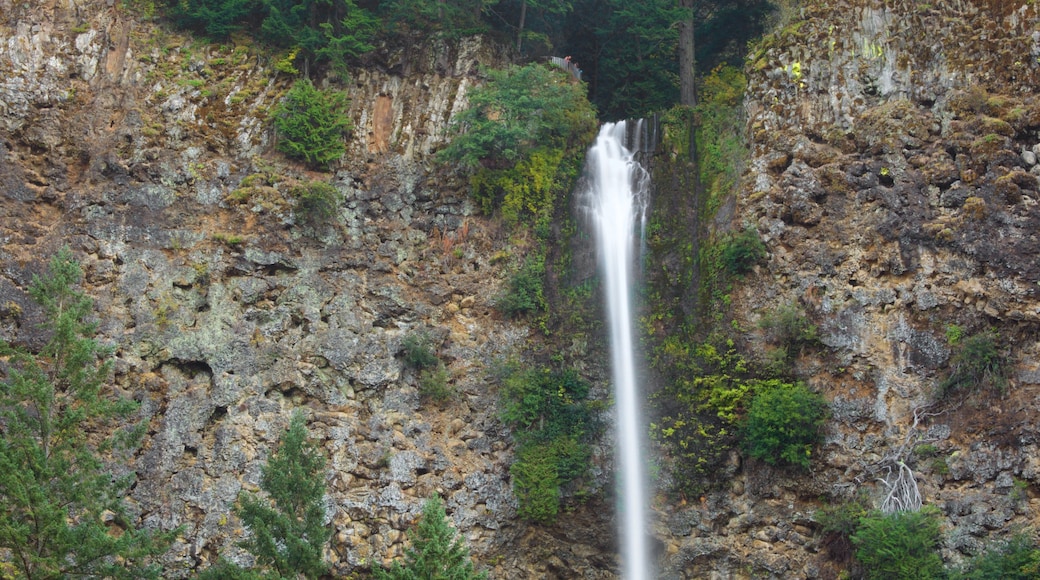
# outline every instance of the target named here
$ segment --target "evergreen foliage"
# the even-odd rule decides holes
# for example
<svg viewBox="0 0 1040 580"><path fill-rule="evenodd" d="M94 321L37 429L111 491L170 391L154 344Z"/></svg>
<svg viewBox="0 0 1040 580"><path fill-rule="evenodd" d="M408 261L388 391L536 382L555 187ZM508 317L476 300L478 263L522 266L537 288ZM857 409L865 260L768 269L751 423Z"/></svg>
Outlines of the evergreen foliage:
<svg viewBox="0 0 1040 580"><path fill-rule="evenodd" d="M252 534L240 545L256 557L259 565L283 578L293 578L301 575L306 578L318 578L328 570L323 558L323 550L333 531L325 523L326 512L323 501L325 490L324 474L326 461L314 443L309 441L303 413L295 412L276 451L263 468L260 487L266 494L266 498L243 493L237 513Z"/></svg>
<svg viewBox="0 0 1040 580"><path fill-rule="evenodd" d="M496 0L390 0L379 3L380 14L384 19L384 25L391 34L408 36L414 34L428 35L432 33L448 38L458 38L462 36L484 32L487 27L481 17L484 11L489 5L494 4Z"/></svg>
<svg viewBox="0 0 1040 580"><path fill-rule="evenodd" d="M502 395L502 420L513 429L518 446L516 460L510 469L514 482L514 492L520 504L519 511L521 516L533 521L549 523L555 520L559 510L561 487L582 476L588 468L589 451L587 441L595 430L590 407L586 401L589 386L573 371L553 371L549 369L523 371L511 366L504 372Z"/></svg>
<svg viewBox="0 0 1040 580"><path fill-rule="evenodd" d="M353 125L346 114L347 96L342 92L317 89L309 79L299 79L273 111L274 124L281 138L276 147L289 156L303 161L317 168L327 168L329 164L343 156L345 149L343 138Z"/></svg>
<svg viewBox="0 0 1040 580"><path fill-rule="evenodd" d="M109 350L95 341L96 325L88 321L94 304L77 286L83 273L67 247L52 258L46 275L34 278L28 293L43 309L50 338L36 354L0 342L0 375L0 506L0 553L25 578L107 577L112 578L157 578L160 570L147 562L167 548L174 535L136 528L123 500L134 475L115 477L105 464L105 457L125 450L139 438L142 430L124 431L111 438L102 437L116 419L124 419L137 407L131 401L113 395L104 388L112 367Z"/></svg>
<svg viewBox="0 0 1040 580"><path fill-rule="evenodd" d="M784 463L809 468L812 447L823 439L821 430L827 420L826 403L821 395L812 391L802 383L785 383L775 380L761 382L748 411L747 421L744 427L744 439L749 455L773 464Z"/></svg>
<svg viewBox="0 0 1040 580"><path fill-rule="evenodd" d="M927 506L918 511L905 511L888 514L873 512L861 518L857 531L850 537L856 548L856 558L863 566L867 578L881 580L933 580L944 576L942 560L937 550L940 538L939 512L935 507Z"/></svg>
<svg viewBox="0 0 1040 580"><path fill-rule="evenodd" d="M634 116L644 116L670 108L679 99L677 50L678 44L678 23L686 17L688 11L681 8L676 0L646 0L637 3L626 0L607 0L605 22L599 25L596 35L602 39L601 52L596 63L596 86L597 102L606 118L619 119Z"/></svg>
<svg viewBox="0 0 1040 580"><path fill-rule="evenodd" d="M167 5L167 15L177 26L200 32L213 39L222 39L243 28L249 18L260 9L260 0L165 0Z"/></svg>
<svg viewBox="0 0 1040 580"><path fill-rule="evenodd" d="M1040 548L1033 539L1023 533L1011 538L1008 542L988 548L985 552L974 557L963 567L950 575L951 580L1034 580L1040 577Z"/></svg>
<svg viewBox="0 0 1040 580"><path fill-rule="evenodd" d="M327 223L335 217L342 197L338 189L331 184L323 181L315 180L292 188L290 194L295 200L295 212L301 221L311 226L319 226Z"/></svg>
<svg viewBox="0 0 1040 580"><path fill-rule="evenodd" d="M449 524L442 501L435 495L424 503L422 516L416 527L408 532L411 545L405 552L404 565L396 561L390 569L374 568L374 574L377 580L482 580L488 578L485 572L477 572L466 547Z"/></svg>
<svg viewBox="0 0 1040 580"><path fill-rule="evenodd" d="M993 387L1002 392L1007 387L1007 360L998 347L997 335L993 332L984 332L956 340L956 349L951 359L949 376L940 384L941 395L958 390L974 391L986 387Z"/></svg>
<svg viewBox="0 0 1040 580"><path fill-rule="evenodd" d="M434 367L440 362L436 354L433 340L429 333L424 331L410 333L406 335L402 341L402 349L406 363L416 369L421 370Z"/></svg>
<svg viewBox="0 0 1040 580"><path fill-rule="evenodd" d="M514 318L530 313L535 313L545 310L547 303L544 293L544 263L542 259L533 258L526 261L524 265L510 277L505 291L496 301L495 306L506 314Z"/></svg>
<svg viewBox="0 0 1040 580"><path fill-rule="evenodd" d="M719 251L722 267L727 274L738 276L748 273L752 268L766 256L766 249L757 232L754 228L748 228L739 232L723 237L719 243Z"/></svg>

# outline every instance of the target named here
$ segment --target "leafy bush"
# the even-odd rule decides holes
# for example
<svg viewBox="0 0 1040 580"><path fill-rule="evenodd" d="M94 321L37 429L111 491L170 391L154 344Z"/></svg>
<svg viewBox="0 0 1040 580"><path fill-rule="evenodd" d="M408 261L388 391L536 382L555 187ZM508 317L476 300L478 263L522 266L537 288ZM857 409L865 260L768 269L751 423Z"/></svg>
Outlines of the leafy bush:
<svg viewBox="0 0 1040 580"><path fill-rule="evenodd" d="M951 580L989 580L993 579L1010 580L1034 580L1040 577L1040 550L1034 540L1026 535L1022 534L1013 537L1005 544L990 547L984 552L974 557L963 567L950 575Z"/></svg>
<svg viewBox="0 0 1040 580"><path fill-rule="evenodd" d="M663 444L671 457L679 491L692 494L700 493L725 477L720 467L737 443L738 425L752 396L757 382L752 378L746 360L736 352L733 342L709 340L700 344L686 340L680 335L667 336L655 353L652 362L655 368L668 369L668 380L665 387L651 399L660 417L651 426L651 435Z"/></svg>
<svg viewBox="0 0 1040 580"><path fill-rule="evenodd" d="M818 511L815 515L815 519L820 525L820 531L822 535L821 543L830 559L846 565L853 564L855 552L851 537L859 528L860 520L870 512L866 495L861 495L853 500L835 505L829 505Z"/></svg>
<svg viewBox="0 0 1040 580"><path fill-rule="evenodd" d="M752 401L743 431L744 442L749 454L771 464L784 463L809 468L812 447L822 439L821 430L826 420L826 403L822 395L814 392L801 383L791 384L773 380L759 383L759 390Z"/></svg>
<svg viewBox="0 0 1040 580"><path fill-rule="evenodd" d="M421 370L435 367L440 361L435 352L435 346L432 338L428 332L424 331L417 331L409 334L405 336L402 342L402 350L404 354L404 359L407 364L413 368Z"/></svg>
<svg viewBox="0 0 1040 580"><path fill-rule="evenodd" d="M424 503L422 516L415 528L407 532L411 546L405 550L404 564L395 561L390 569L374 568L373 572L377 580L415 580L419 579L484 580L488 575L484 572L477 573L470 558L467 547L458 538L456 532L449 524L442 502L437 495Z"/></svg>
<svg viewBox="0 0 1040 580"><path fill-rule="evenodd" d="M530 215L535 222L548 219L551 215L556 197L568 194L580 170L586 147L592 141L597 125L595 112L587 100L582 86L573 82L567 73L535 63L528 66L488 71L488 82L470 93L469 107L455 118L452 126L455 136L439 156L442 161L457 164L474 175L471 182L474 196L487 214L504 205L508 220L525 222Z"/></svg>
<svg viewBox="0 0 1040 580"><path fill-rule="evenodd" d="M858 528L851 538L856 548L856 558L863 565L867 578L881 580L931 580L944 577L942 560L937 551L940 538L939 511L933 507L927 506L918 511L902 511L886 515L879 512L873 512L860 519Z"/></svg>
<svg viewBox="0 0 1040 580"><path fill-rule="evenodd" d="M997 335L992 332L985 332L965 338L961 338L958 342L959 347L952 356L950 365L951 371L949 376L941 383L940 388L942 394L965 389L972 391L985 387L994 387L1002 391L1007 387L1007 362L997 345Z"/></svg>
<svg viewBox="0 0 1040 580"><path fill-rule="evenodd" d="M166 550L180 529L166 534L136 527L124 501L134 474L116 478L101 459L111 454L116 461L138 443L146 425L108 437L102 436L114 421L125 421L137 407L132 401L113 395L106 385L112 370L111 351L96 342L92 300L78 288L83 272L68 248L63 248L51 261L44 276L34 277L28 293L43 310L48 339L39 352L31 352L0 343L0 506L0 577L61 578L72 576L106 578L159 578L160 569L148 561Z"/></svg>
<svg viewBox="0 0 1040 580"><path fill-rule="evenodd" d="M290 190L290 194L295 200L295 211L301 222L313 226L317 226L328 223L335 217L342 199L341 193L331 184L323 181L315 180L302 185L295 186Z"/></svg>
<svg viewBox="0 0 1040 580"><path fill-rule="evenodd" d="M722 238L719 249L721 264L725 272L738 276L745 274L767 255L766 249L757 232L754 228L748 228L740 232Z"/></svg>
<svg viewBox="0 0 1040 580"><path fill-rule="evenodd" d="M524 266L512 275L505 291L496 301L496 307L509 316L516 317L531 313L536 313L544 310L548 304L544 295L544 260L535 258L527 261Z"/></svg>
<svg viewBox="0 0 1040 580"><path fill-rule="evenodd" d="M449 382L449 374L447 369L444 364L439 362L435 366L422 370L419 379L419 386L420 394L436 402L441 403L445 402L451 399L455 396L455 390Z"/></svg>
<svg viewBox="0 0 1040 580"><path fill-rule="evenodd" d="M329 164L343 156L345 149L343 138L352 127L352 122L346 114L347 97L344 93L330 90L318 90L309 79L301 79L296 81L273 112L274 125L280 136L277 148L288 156L302 160L316 168L327 168Z"/></svg>
<svg viewBox="0 0 1040 580"><path fill-rule="evenodd" d="M766 314L759 320L759 327L765 331L768 338L783 355L781 359L788 363L792 357L800 353L806 348L816 345L819 341L818 329L806 316L804 312L794 304L788 304Z"/></svg>
<svg viewBox="0 0 1040 580"><path fill-rule="evenodd" d="M510 470L514 480L514 491L520 504L520 514L528 519L545 523L554 521L558 512L562 486L583 475L587 469L589 456L587 440L595 428L590 409L585 400L588 394L588 384L573 371L529 370L524 372L510 366L506 371L503 380L501 415L504 422L513 428L518 447L516 460Z"/></svg>

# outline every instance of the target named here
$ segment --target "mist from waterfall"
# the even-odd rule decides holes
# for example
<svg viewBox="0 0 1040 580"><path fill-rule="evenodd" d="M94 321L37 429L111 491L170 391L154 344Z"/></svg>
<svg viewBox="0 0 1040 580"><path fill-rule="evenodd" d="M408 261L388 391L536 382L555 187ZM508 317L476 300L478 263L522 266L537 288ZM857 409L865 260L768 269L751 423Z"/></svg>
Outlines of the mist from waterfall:
<svg viewBox="0 0 1040 580"><path fill-rule="evenodd" d="M649 175L636 159L644 132L644 121L605 123L587 156L586 169L589 217L596 231L598 255L605 291L611 347L617 433L617 456L620 474L618 495L621 500L618 517L621 541L622 577L626 580L646 580L652 576L648 546L648 499L645 454L646 449L642 399L639 386L633 331L632 294L638 285L637 258L645 225L649 182ZM630 149L625 147L628 134L636 137Z"/></svg>

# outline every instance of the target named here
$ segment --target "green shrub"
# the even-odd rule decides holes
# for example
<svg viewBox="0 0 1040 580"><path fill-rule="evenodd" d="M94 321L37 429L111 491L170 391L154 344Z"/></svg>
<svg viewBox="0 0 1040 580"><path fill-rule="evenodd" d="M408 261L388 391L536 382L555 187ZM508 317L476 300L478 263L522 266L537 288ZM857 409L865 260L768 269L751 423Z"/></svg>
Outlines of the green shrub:
<svg viewBox="0 0 1040 580"><path fill-rule="evenodd" d="M986 332L959 339L958 343L959 347L952 356L950 365L951 371L949 375L940 385L940 393L944 395L957 390L973 391L985 387L994 387L1001 391L1007 387L1007 361L997 346L997 335L993 332Z"/></svg>
<svg viewBox="0 0 1040 580"><path fill-rule="evenodd" d="M347 98L344 93L331 90L318 90L309 79L301 79L296 81L283 100L273 110L274 125L280 136L277 146L278 150L293 158L302 160L316 168L327 168L329 164L343 156L345 149L343 139L352 127L352 122L346 114Z"/></svg>
<svg viewBox="0 0 1040 580"><path fill-rule="evenodd" d="M737 444L738 423L743 418L757 383L751 376L746 360L736 352L734 344L731 340L696 343L674 334L665 338L656 351L652 361L655 368L667 369L669 379L664 388L651 399L660 418L651 425L651 435L665 447L672 461L677 488L684 493L698 494L721 481L723 463Z"/></svg>
<svg viewBox="0 0 1040 580"><path fill-rule="evenodd" d="M933 507L927 506L918 511L905 511L888 514L873 512L861 518L857 529L851 539L856 548L856 558L862 565L868 579L887 580L931 580L944 577L943 562L937 550L940 538L940 523L938 510Z"/></svg>
<svg viewBox="0 0 1040 580"><path fill-rule="evenodd" d="M1023 534L1012 537L1007 543L991 547L981 554L974 557L961 568L950 575L951 580L989 580L993 579L1010 580L1034 580L1040 577L1040 549L1032 538Z"/></svg>
<svg viewBox="0 0 1040 580"><path fill-rule="evenodd" d="M316 180L292 188L289 193L295 200L295 211L301 222L311 226L317 226L328 223L336 216L342 197L338 189L326 182Z"/></svg>
<svg viewBox="0 0 1040 580"><path fill-rule="evenodd" d="M766 314L759 320L759 327L764 330L769 340L784 354L783 358L789 362L790 358L801 353L804 349L819 344L819 336L817 327L810 321L802 310L794 304L788 304Z"/></svg>
<svg viewBox="0 0 1040 580"><path fill-rule="evenodd" d="M815 517L820 526L821 544L825 550L828 557L832 560L850 566L854 562L855 552L851 537L859 528L861 519L869 514L868 500L864 494L852 500L835 505L829 505L816 512Z"/></svg>
<svg viewBox="0 0 1040 580"><path fill-rule="evenodd" d="M719 249L722 267L728 274L738 276L746 274L760 261L767 256L766 248L755 228L748 228L740 232L722 238Z"/></svg>
<svg viewBox="0 0 1040 580"><path fill-rule="evenodd" d="M511 317L517 317L528 314L544 311L548 305L544 293L544 260L535 258L527 260L523 267L512 275L505 291L496 301L496 307Z"/></svg>
<svg viewBox="0 0 1040 580"><path fill-rule="evenodd" d="M755 396L748 411L747 420L743 430L744 442L749 454L771 464L784 463L809 468L812 447L822 440L821 430L826 421L827 409L824 398L800 383L790 384L774 380L759 383L760 390Z"/></svg>
<svg viewBox="0 0 1040 580"><path fill-rule="evenodd" d="M410 366L420 370L431 368L437 366L440 361L436 354L433 340L429 333L425 331L417 331L409 334L405 336L402 342L402 350L405 362Z"/></svg>
<svg viewBox="0 0 1040 580"><path fill-rule="evenodd" d="M587 99L582 85L574 83L568 73L536 63L527 66L488 71L488 83L474 89L469 96L469 107L456 117L452 125L453 136L451 143L438 155L442 161L458 165L470 173L472 194L487 214L501 207L508 223L548 224L558 198L569 194L581 170L587 145L593 140L597 125L595 112Z"/></svg>
<svg viewBox="0 0 1040 580"><path fill-rule="evenodd" d="M372 571L378 580L413 580L424 579L465 580L484 580L487 576L485 572L476 572L465 544L458 538L455 530L449 523L442 502L438 496L434 496L424 503L422 516L418 523L408 534L411 545L405 550L404 563L395 562L390 569L375 567Z"/></svg>
<svg viewBox="0 0 1040 580"><path fill-rule="evenodd" d="M517 445L517 457L511 468L514 491L520 505L519 512L524 518L544 523L552 522L558 513L562 486L582 476L586 471L590 454L587 441L595 429L590 408L585 400L588 394L588 384L573 371L532 370L524 371L509 366L502 380L501 416L504 422L512 428Z"/></svg>
<svg viewBox="0 0 1040 580"><path fill-rule="evenodd" d="M441 363L429 368L425 368L420 372L419 381L419 388L420 394L436 402L441 403L445 402L451 399L455 396L455 390L449 382L449 374L445 365Z"/></svg>

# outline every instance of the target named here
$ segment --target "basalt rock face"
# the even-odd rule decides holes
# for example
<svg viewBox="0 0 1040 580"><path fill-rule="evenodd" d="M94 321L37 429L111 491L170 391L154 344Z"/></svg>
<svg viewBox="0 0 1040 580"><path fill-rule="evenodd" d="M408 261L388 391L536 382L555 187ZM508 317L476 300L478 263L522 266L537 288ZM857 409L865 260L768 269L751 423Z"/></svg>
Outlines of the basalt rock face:
<svg viewBox="0 0 1040 580"><path fill-rule="evenodd" d="M748 352L765 352L770 343L757 326L762 317L788 304L799 308L819 329L821 345L796 356L794 372L829 399L832 418L811 474L798 474L747 462L729 490L706 496L696 509L682 510L666 519L673 541L664 568L669 577L745 576L833 578L838 572L814 538L821 499L834 504L863 491L880 501L900 460L912 468L925 503L943 511L943 557L953 565L991 540L1034 522L1040 513L1037 414L1040 305L1038 152L1040 145L1040 15L1034 2L936 2L831 0L808 3L797 20L768 38L749 56L746 107L750 153L731 228L755 227L770 254L731 296L737 326L748 330ZM993 331L1011 366L1005 393L995 388L939 395L939 386L951 372L957 345L947 338Z"/></svg>
<svg viewBox="0 0 1040 580"><path fill-rule="evenodd" d="M66 243L85 269L85 289L96 300L101 340L115 348L114 387L141 402L141 417L150 427L142 448L127 466L139 476L130 501L145 525L185 530L166 558L168 576L185 576L216 561L218 555L249 562L236 544L245 532L230 510L241 490L258 490L260 468L295 408L305 410L312 434L329 459L327 505L335 532L327 555L337 575L359 574L402 553L405 537L426 499L437 492L481 565L500 578L607 577L614 566L609 511L591 505L550 530L532 528L518 519L508 470L513 454L511 438L496 416L498 396L489 372L496 360L523 356L532 337L526 325L504 318L491 307L509 267L509 242L493 222L476 215L458 178L432 162L431 153L446 139L448 119L464 104L481 66L505 63L505 55L479 39L382 51L381 62L334 86L349 92L354 127L343 163L322 175L288 163L274 149L266 112L292 83L247 44L199 44L126 11L118 1L76 0L26 3L0 0L0 338L20 344L40 344L40 314L25 293L33 275ZM430 335L458 396L444 404L420 397L418 375L401 357L402 341L415 332ZM294 213L291 189L314 179L330 180L344 197L334 224L308 224Z"/></svg>

